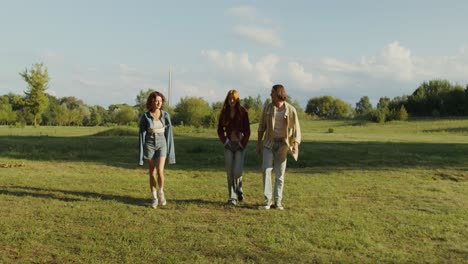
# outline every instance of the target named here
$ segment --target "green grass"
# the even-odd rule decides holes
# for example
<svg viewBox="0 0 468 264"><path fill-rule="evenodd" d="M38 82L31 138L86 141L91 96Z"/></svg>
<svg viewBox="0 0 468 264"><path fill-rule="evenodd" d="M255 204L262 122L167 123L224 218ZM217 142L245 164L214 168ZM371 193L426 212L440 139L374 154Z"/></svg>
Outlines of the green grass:
<svg viewBox="0 0 468 264"><path fill-rule="evenodd" d="M137 141L136 128L84 128L66 127L14 128L0 127L0 263L150 263L225 263L294 263L303 262L374 263L429 262L468 263L468 119L454 120L395 122L384 124L362 124L350 121L305 121L301 123L304 136L298 163L289 159L284 192L284 211L258 209L263 201L261 186L260 158L255 155L256 126L252 125L253 137L248 147L244 178L245 202L235 208L226 207L227 191L221 146L214 129L175 128L177 164L166 166L166 192L168 206L154 210L149 208L149 187L146 167L137 166Z"/></svg>

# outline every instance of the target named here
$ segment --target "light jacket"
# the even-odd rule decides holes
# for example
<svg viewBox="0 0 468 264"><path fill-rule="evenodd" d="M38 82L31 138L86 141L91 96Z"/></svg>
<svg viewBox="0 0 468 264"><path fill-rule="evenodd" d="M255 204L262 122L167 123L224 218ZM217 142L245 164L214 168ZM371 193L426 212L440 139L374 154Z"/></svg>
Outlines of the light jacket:
<svg viewBox="0 0 468 264"><path fill-rule="evenodd" d="M264 107L262 115L259 123L258 130L260 132L264 131L263 146L269 148L273 148L274 138L274 132L275 120L276 108L272 102ZM285 106L285 110L284 117L286 120L286 126L283 128L287 130L283 133L288 136L285 139L285 143L290 147L294 142L301 143L301 134L299 122L297 112L293 106L286 102L284 102ZM297 155L294 155L294 158L297 159Z"/></svg>
<svg viewBox="0 0 468 264"><path fill-rule="evenodd" d="M160 119L162 123L165 128L165 132L164 133L167 145L167 160L169 164L176 164L174 143L173 134L173 128L171 122L169 113L165 112L166 111L161 110L161 115ZM142 115L139 126L139 165L144 165L143 155L143 151L144 145L146 141L150 136L148 130L154 129L154 120L150 112L147 112Z"/></svg>

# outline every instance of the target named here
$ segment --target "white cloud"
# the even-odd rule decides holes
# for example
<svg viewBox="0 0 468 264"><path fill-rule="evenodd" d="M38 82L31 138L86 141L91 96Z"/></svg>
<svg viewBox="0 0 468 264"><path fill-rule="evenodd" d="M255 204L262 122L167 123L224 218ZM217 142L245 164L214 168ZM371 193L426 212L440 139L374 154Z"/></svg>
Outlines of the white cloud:
<svg viewBox="0 0 468 264"><path fill-rule="evenodd" d="M256 8L252 6L246 5L242 6L231 8L227 10L227 13L240 19L239 23L233 28L234 32L239 36L245 39L264 45L275 47L280 47L283 45L283 41L276 30L272 29L271 26L264 26L267 24L271 24L271 19L263 16L259 15Z"/></svg>
<svg viewBox="0 0 468 264"><path fill-rule="evenodd" d="M139 71L135 68L131 67L126 64L121 63L121 64L118 65L119 72L121 76L125 76L137 74L136 73Z"/></svg>
<svg viewBox="0 0 468 264"><path fill-rule="evenodd" d="M253 69L253 65L250 63L249 58L247 53L243 53L237 54L233 52L228 51L224 54L217 50L203 50L201 55L208 57L209 60L217 65L217 66L230 71L235 71L248 72Z"/></svg>
<svg viewBox="0 0 468 264"><path fill-rule="evenodd" d="M143 76L145 74L138 69L122 63L118 65L119 76L120 80L124 81L125 82L142 83L146 82L147 79Z"/></svg>
<svg viewBox="0 0 468 264"><path fill-rule="evenodd" d="M74 81L75 82L81 85L91 87L102 87L106 86L106 84L102 82L97 81L88 79L85 77L77 77L79 78L75 78Z"/></svg>
<svg viewBox="0 0 468 264"><path fill-rule="evenodd" d="M234 30L239 36L251 40L260 44L264 44L275 47L280 47L283 45L283 41L276 32L272 29L266 28L262 28L257 26L249 25L251 26L245 25L239 25L234 28Z"/></svg>
<svg viewBox="0 0 468 264"><path fill-rule="evenodd" d="M398 41L395 41L385 46L377 57L362 57L359 62L353 63L346 62L333 58L326 58L321 61L325 69L331 72L356 73L362 73L374 78L383 78L401 81L411 81L415 79L416 70L410 50L400 45Z"/></svg>
<svg viewBox="0 0 468 264"><path fill-rule="evenodd" d="M58 52L47 50L49 51L43 51L39 53L39 58L44 61L49 62L60 62L64 60L64 55Z"/></svg>
<svg viewBox="0 0 468 264"><path fill-rule="evenodd" d="M278 64L280 60L278 56L271 54L272 55L267 55L267 56L260 59L255 65L255 69L254 73L257 77L261 84L267 86L272 86L273 84L273 78L272 78L275 73L277 64Z"/></svg>
<svg viewBox="0 0 468 264"><path fill-rule="evenodd" d="M460 82L463 84L467 83L466 77L468 74L468 51L465 45L459 49L459 51L455 55L449 56L438 57L418 58L416 61L417 68L420 75L424 80L431 79L448 79L455 82Z"/></svg>
<svg viewBox="0 0 468 264"><path fill-rule="evenodd" d="M57 95L56 91L49 89L48 89L44 92L52 96L57 97Z"/></svg>
<svg viewBox="0 0 468 264"><path fill-rule="evenodd" d="M334 58L323 58L321 62L325 68L329 71L334 72L356 72L360 71L360 67L349 63L344 62Z"/></svg>
<svg viewBox="0 0 468 264"><path fill-rule="evenodd" d="M228 90L221 86L214 80L193 80L189 81L185 80L178 80L173 87L173 94L175 98L179 98L187 96L201 97L209 102L219 101L223 97L223 93ZM171 102L174 106L178 101L176 101L171 99Z"/></svg>
<svg viewBox="0 0 468 264"><path fill-rule="evenodd" d="M408 49L400 46L399 42L396 41L391 43L384 48L381 53L383 60L384 71L389 74L395 74L395 76L398 80L407 81L414 79L414 66L411 57L411 51Z"/></svg>
<svg viewBox="0 0 468 264"><path fill-rule="evenodd" d="M273 54L268 55L261 58L256 62L251 62L247 53L237 53L229 51L225 53L223 53L217 50L204 50L200 53L220 69L229 74L239 81L248 82L253 82L262 85L270 86L273 84L272 77L276 71L276 67L280 60L279 57Z"/></svg>
<svg viewBox="0 0 468 264"><path fill-rule="evenodd" d="M241 6L237 7L231 8L227 10L227 13L241 18L254 19L257 17L257 13L255 7L249 6Z"/></svg>
<svg viewBox="0 0 468 264"><path fill-rule="evenodd" d="M244 5L245 6L241 6L228 9L227 12L229 14L239 18L243 20L247 20L254 23L263 23L263 24L272 22L269 18L259 15L256 8L252 6Z"/></svg>
<svg viewBox="0 0 468 264"><path fill-rule="evenodd" d="M296 82L299 86L301 88L309 91L314 90L316 91L321 89L328 81L326 77L322 75L318 75L315 77L310 73L306 72L304 66L297 62L288 62L288 72L292 80Z"/></svg>

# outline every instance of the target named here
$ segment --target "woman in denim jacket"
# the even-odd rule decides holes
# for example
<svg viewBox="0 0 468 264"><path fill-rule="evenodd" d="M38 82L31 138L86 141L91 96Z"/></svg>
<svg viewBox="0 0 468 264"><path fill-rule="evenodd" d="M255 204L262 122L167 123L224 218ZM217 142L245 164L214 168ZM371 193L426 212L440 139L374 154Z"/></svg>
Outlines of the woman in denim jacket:
<svg viewBox="0 0 468 264"><path fill-rule="evenodd" d="M169 114L162 110L165 100L164 95L156 91L150 94L147 99L146 106L148 111L142 115L139 126L139 165L143 165L143 160L148 161L151 195L152 199L151 208L157 208L158 204L162 205L166 205L166 201L164 193L164 169L166 158L170 164L175 164L175 155L172 126ZM158 184L157 188L156 180ZM156 178L156 173L158 177Z"/></svg>
<svg viewBox="0 0 468 264"><path fill-rule="evenodd" d="M219 138L224 145L225 166L227 175L228 191L229 196L228 201L228 205L236 205L237 201L243 201L242 178L243 168L245 156L245 149L248 143L250 135L250 124L247 110L240 105L239 95L236 90L230 90L227 94L224 104L219 117L217 133Z"/></svg>

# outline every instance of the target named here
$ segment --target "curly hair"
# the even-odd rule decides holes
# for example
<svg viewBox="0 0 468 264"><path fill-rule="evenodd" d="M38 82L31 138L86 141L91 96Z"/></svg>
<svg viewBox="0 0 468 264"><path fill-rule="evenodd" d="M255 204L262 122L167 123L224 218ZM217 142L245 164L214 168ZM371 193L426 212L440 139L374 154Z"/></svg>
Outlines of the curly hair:
<svg viewBox="0 0 468 264"><path fill-rule="evenodd" d="M163 108L165 101L165 96L161 93L157 91L154 91L149 95L147 99L146 106L147 110L152 111L154 107L154 103L156 99L157 96L160 96L162 99L162 104L161 109Z"/></svg>

